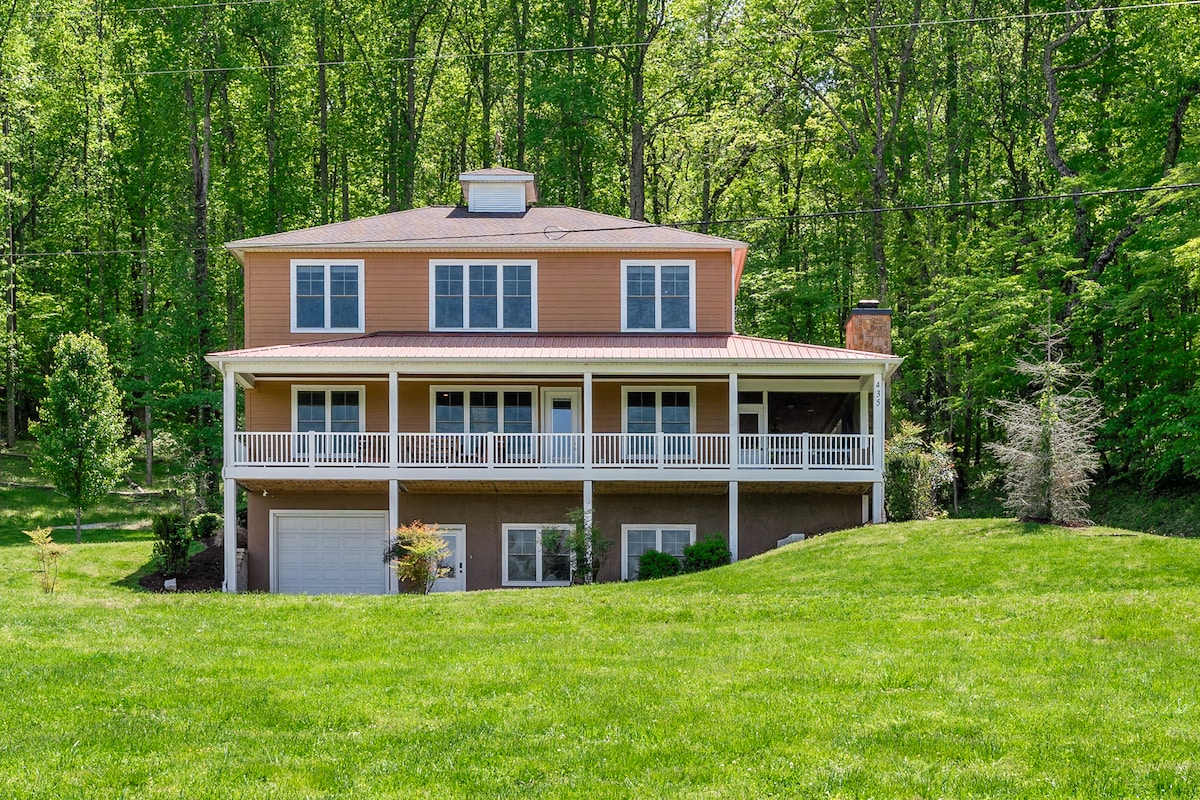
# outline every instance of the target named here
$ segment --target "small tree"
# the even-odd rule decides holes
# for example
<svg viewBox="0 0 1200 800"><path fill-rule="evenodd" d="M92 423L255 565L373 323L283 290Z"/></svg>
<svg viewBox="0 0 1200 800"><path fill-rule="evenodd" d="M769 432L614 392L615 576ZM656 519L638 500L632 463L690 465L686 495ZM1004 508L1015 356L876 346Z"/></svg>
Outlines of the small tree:
<svg viewBox="0 0 1200 800"><path fill-rule="evenodd" d="M901 422L885 446L885 504L888 519L894 521L928 519L937 513L936 493L937 489L953 480L953 463L946 444L940 442L926 443L923 438L924 427L910 422Z"/></svg>
<svg viewBox="0 0 1200 800"><path fill-rule="evenodd" d="M192 537L191 529L184 521L182 515L174 513L163 513L155 516L153 520L153 531L156 538L153 554L157 561L161 572L165 578L176 578L187 574L190 564L189 554Z"/></svg>
<svg viewBox="0 0 1200 800"><path fill-rule="evenodd" d="M113 382L106 348L95 336L86 333L63 335L54 349L54 366L46 386L46 396L39 408L39 420L29 426L40 446L36 466L70 502L75 509L76 541L81 542L81 510L96 503L115 487L130 465L131 449L125 444L119 394Z"/></svg>
<svg viewBox="0 0 1200 800"><path fill-rule="evenodd" d="M428 594L437 580L449 574L449 569L440 564L451 552L438 526L415 521L392 532L392 539L384 554L384 560L392 563L399 580L410 585L421 594Z"/></svg>
<svg viewBox="0 0 1200 800"><path fill-rule="evenodd" d="M54 593L58 571L58 562L61 557L69 552L67 547L53 541L50 528L45 527L25 532L35 548L38 568L35 572L44 593Z"/></svg>
<svg viewBox="0 0 1200 800"><path fill-rule="evenodd" d="M1046 332L1044 360L1036 361L1017 361L1016 372L1029 376L1029 384L1033 391L1029 399L999 402L999 412L995 414L1005 432L1005 442L988 444L989 448L1005 468L1005 508L1023 521L1047 521L1059 524L1086 524L1089 507L1087 497L1099 460L1092 442L1102 414L1086 380L1072 365L1063 362L1058 348L1062 340L1048 324Z"/></svg>
<svg viewBox="0 0 1200 800"><path fill-rule="evenodd" d="M572 556L573 567L572 583L587 584L596 582L600 571L610 554L613 544L611 540L603 536L595 527L591 526L583 508L574 508L567 512L566 516L572 527L565 535L565 543Z"/></svg>

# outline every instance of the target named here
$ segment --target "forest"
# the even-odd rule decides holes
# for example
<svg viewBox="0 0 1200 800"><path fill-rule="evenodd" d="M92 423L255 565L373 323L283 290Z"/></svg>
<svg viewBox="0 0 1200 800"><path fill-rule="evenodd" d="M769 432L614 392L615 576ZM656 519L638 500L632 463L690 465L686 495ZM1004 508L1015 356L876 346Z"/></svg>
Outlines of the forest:
<svg viewBox="0 0 1200 800"><path fill-rule="evenodd" d="M0 13L0 142L4 305L3 430L7 446L24 437L42 399L54 343L66 332L89 330L107 343L131 435L142 438L148 476L156 440L196 454L200 472L219 466L219 385L203 354L241 344L242 274L222 244L234 239L435 203L458 202L457 172L498 164L536 173L543 203L568 205L740 239L752 244L737 309L739 332L840 346L845 315L857 299L875 297L894 310L895 350L906 359L892 389L893 414L951 445L961 485L969 487L990 469L986 444L1000 436L994 405L1026 390L1013 364L1034 347L1048 320L1065 331L1068 358L1087 372L1104 412L1098 440L1102 481L1125 481L1145 491L1200 484L1200 102L1200 0L1085 6L1029 0L186 0L158 6L142 0L4 0Z"/></svg>

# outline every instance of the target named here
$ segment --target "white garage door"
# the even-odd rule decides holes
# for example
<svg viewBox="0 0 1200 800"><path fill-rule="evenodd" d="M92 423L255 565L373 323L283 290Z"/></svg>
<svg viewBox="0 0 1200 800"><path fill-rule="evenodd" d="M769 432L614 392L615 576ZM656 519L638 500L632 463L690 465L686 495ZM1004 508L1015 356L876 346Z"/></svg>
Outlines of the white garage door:
<svg viewBox="0 0 1200 800"><path fill-rule="evenodd" d="M324 594L328 593L381 594L388 592L391 580L390 567L384 562L383 554L387 544L387 512L363 512L342 511L324 513L302 512L274 512L274 591L285 593Z"/></svg>

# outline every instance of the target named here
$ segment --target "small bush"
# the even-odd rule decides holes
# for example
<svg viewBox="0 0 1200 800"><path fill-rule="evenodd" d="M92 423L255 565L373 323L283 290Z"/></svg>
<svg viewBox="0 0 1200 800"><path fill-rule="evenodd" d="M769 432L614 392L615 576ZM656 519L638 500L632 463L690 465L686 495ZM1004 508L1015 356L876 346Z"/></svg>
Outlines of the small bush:
<svg viewBox="0 0 1200 800"><path fill-rule="evenodd" d="M683 572L692 573L711 569L731 563L731 552L726 542L716 536L709 536L702 540L686 547L683 552Z"/></svg>
<svg viewBox="0 0 1200 800"><path fill-rule="evenodd" d="M191 522L191 529L193 538L197 540L212 537L221 526L223 522L221 515L211 512L205 512L194 517Z"/></svg>
<svg viewBox="0 0 1200 800"><path fill-rule="evenodd" d="M158 562L160 570L166 579L186 575L189 565L189 549L192 539L192 535L181 514L175 513L165 513L154 516L153 531L157 540L155 544L153 553Z"/></svg>
<svg viewBox="0 0 1200 800"><path fill-rule="evenodd" d="M896 431L885 445L885 502L887 518L892 521L905 521L931 518L938 513L937 490L953 480L953 463L946 444L938 442L926 443L923 438L924 430L922 426L907 422L898 424Z"/></svg>
<svg viewBox="0 0 1200 800"><path fill-rule="evenodd" d="M53 541L50 528L45 527L26 532L36 550L38 568L35 572L44 593L54 593L58 571L58 564L60 557L68 553L68 548Z"/></svg>
<svg viewBox="0 0 1200 800"><path fill-rule="evenodd" d="M641 554L639 559L638 580L647 580L673 576L680 574L682 570L682 566L679 560L670 554L655 550L647 550Z"/></svg>
<svg viewBox="0 0 1200 800"><path fill-rule="evenodd" d="M428 594L437 580L449 574L449 569L440 564L449 555L450 550L438 527L416 521L392 531L392 539L384 554L384 560L392 563L400 581L410 586L418 593Z"/></svg>

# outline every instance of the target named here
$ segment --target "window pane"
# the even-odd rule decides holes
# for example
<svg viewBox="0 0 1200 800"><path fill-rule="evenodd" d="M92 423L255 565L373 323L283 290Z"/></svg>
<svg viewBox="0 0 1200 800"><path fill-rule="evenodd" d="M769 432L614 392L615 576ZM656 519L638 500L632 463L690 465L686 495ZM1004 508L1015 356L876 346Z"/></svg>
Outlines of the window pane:
<svg viewBox="0 0 1200 800"><path fill-rule="evenodd" d="M626 532L627 542L627 558L626 573L631 580L638 577L638 563L641 555L648 550L655 549L656 541L656 532L652 529L631 529Z"/></svg>
<svg viewBox="0 0 1200 800"><path fill-rule="evenodd" d="M656 396L654 392L628 392L627 397L627 433L656 433Z"/></svg>
<svg viewBox="0 0 1200 800"><path fill-rule="evenodd" d="M332 391L331 396L331 431L336 432L359 432L359 393L355 391Z"/></svg>
<svg viewBox="0 0 1200 800"><path fill-rule="evenodd" d="M468 319L470 328L497 328L496 265L471 265L469 269L470 279L469 308Z"/></svg>
<svg viewBox="0 0 1200 800"><path fill-rule="evenodd" d="M554 581L570 582L570 557L563 543L561 532L551 529L546 529L542 535L543 552L542 571L542 580L547 582Z"/></svg>
<svg viewBox="0 0 1200 800"><path fill-rule="evenodd" d="M655 317L655 266L634 266L626 266L626 299L627 329L652 329L656 328Z"/></svg>
<svg viewBox="0 0 1200 800"><path fill-rule="evenodd" d="M359 286L357 265L331 265L330 270L330 306L331 328L359 328L358 310Z"/></svg>
<svg viewBox="0 0 1200 800"><path fill-rule="evenodd" d="M670 554L682 560L684 548L691 544L691 535L690 530L666 529L662 531L662 552Z"/></svg>
<svg viewBox="0 0 1200 800"><path fill-rule="evenodd" d="M662 433L691 433L690 396L689 392L662 392Z"/></svg>
<svg viewBox="0 0 1200 800"><path fill-rule="evenodd" d="M439 328L463 328L463 306L462 265L437 265L435 269L435 326Z"/></svg>
<svg viewBox="0 0 1200 800"><path fill-rule="evenodd" d="M532 329L532 296L531 265L506 265L504 269L504 327L508 329Z"/></svg>
<svg viewBox="0 0 1200 800"><path fill-rule="evenodd" d="M464 396L462 392L438 392L435 401L435 432L444 433L460 433L464 431Z"/></svg>
<svg viewBox="0 0 1200 800"><path fill-rule="evenodd" d="M326 428L326 418L325 409L326 393L322 391L297 391L297 431L304 432L312 431L325 432Z"/></svg>
<svg viewBox="0 0 1200 800"><path fill-rule="evenodd" d="M536 552L537 532L533 529L511 529L506 532L508 578L509 582L536 582Z"/></svg>
<svg viewBox="0 0 1200 800"><path fill-rule="evenodd" d="M531 392L504 392L504 432L509 433L533 433L533 417L532 396Z"/></svg>
<svg viewBox="0 0 1200 800"><path fill-rule="evenodd" d="M296 266L296 327L301 328L325 328L324 266Z"/></svg>
<svg viewBox="0 0 1200 800"><path fill-rule="evenodd" d="M662 266L661 271L661 302L662 306L661 325L662 329L688 329L690 325L690 269L686 266Z"/></svg>
<svg viewBox="0 0 1200 800"><path fill-rule="evenodd" d="M470 422L469 431L482 433L498 431L498 392L470 392L470 410L469 414Z"/></svg>

